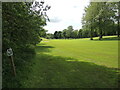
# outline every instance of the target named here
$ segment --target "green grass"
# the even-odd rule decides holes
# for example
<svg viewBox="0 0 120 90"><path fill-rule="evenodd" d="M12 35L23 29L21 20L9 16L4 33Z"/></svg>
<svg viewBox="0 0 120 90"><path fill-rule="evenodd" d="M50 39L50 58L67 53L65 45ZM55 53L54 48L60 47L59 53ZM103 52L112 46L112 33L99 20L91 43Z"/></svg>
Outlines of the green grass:
<svg viewBox="0 0 120 90"><path fill-rule="evenodd" d="M36 50L37 55L33 62L34 63L31 67L31 72L26 80L23 81L23 85L24 87L33 88L113 88L117 87L118 83L117 81L118 79L118 70L117 72L118 64L118 41L115 39L108 39L109 38L115 38L115 36L110 36L112 37L105 37L103 38L107 38L100 41L98 41L96 37L95 40L92 41L88 39L70 39L62 40L64 39L58 40L50 40L44 39L41 43L37 45Z"/></svg>

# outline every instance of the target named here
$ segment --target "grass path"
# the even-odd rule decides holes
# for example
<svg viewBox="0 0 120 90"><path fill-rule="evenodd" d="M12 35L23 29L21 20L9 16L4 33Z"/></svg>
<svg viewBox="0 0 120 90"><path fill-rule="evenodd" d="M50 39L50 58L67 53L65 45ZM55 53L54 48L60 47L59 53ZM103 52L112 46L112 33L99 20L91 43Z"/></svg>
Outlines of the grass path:
<svg viewBox="0 0 120 90"><path fill-rule="evenodd" d="M78 39L74 40L45 40L40 43L36 48L36 53L37 53L36 57L33 62L34 63L31 67L31 74L29 74L28 78L24 81L23 85L24 87L33 88L101 88L101 87L105 88L110 87L108 88L114 87L112 88L117 87L117 71L113 68L118 68L118 56L117 52L118 48L118 41L115 40L111 41L107 40L109 41L104 40L102 41L91 41L87 39Z"/></svg>

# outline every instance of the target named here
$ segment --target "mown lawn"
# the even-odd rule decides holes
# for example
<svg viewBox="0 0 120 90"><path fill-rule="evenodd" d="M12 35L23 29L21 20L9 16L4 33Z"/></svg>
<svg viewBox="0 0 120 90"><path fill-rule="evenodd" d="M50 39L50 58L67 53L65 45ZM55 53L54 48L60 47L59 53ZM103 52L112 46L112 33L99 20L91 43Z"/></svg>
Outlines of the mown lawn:
<svg viewBox="0 0 120 90"><path fill-rule="evenodd" d="M24 87L31 88L113 88L118 87L118 42L113 35L113 37L112 37L103 37L107 39L104 39L100 41L98 41L96 37L95 40L92 41L88 39L70 39L62 40L64 39L58 40L50 40L44 39L41 43L37 45L36 50L37 55L33 61L34 64L31 67L31 72L26 80L24 80L23 85Z"/></svg>

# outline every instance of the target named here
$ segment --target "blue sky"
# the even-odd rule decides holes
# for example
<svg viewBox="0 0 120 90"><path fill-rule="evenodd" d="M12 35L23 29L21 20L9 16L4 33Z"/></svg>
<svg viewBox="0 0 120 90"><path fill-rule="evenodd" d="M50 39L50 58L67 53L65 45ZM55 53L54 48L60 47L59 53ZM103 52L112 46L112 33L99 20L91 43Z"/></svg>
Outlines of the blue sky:
<svg viewBox="0 0 120 90"><path fill-rule="evenodd" d="M56 31L62 31L62 30L67 28L68 26L72 25L74 29L81 29L82 25L82 23L81 22L84 11L85 6L89 5L89 0L44 0L46 4L50 5L51 7L51 8L47 13L48 17L49 15L50 21L51 22L47 22L47 26L43 27L47 30L48 30L48 33L54 33Z"/></svg>

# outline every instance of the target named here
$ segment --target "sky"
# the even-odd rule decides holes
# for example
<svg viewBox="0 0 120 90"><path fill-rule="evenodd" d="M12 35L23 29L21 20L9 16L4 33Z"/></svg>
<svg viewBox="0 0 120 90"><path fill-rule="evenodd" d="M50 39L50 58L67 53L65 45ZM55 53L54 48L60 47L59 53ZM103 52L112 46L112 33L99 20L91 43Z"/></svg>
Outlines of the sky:
<svg viewBox="0 0 120 90"><path fill-rule="evenodd" d="M50 22L47 22L47 24L44 28L49 31L46 33L54 33L56 31L61 31L65 29L69 26L72 25L74 30L79 29L83 28L82 27L82 23L81 22L84 11L84 9L88 4L89 6L89 0L44 0L46 4L50 5L51 7L51 9L47 11L47 14L50 20Z"/></svg>

